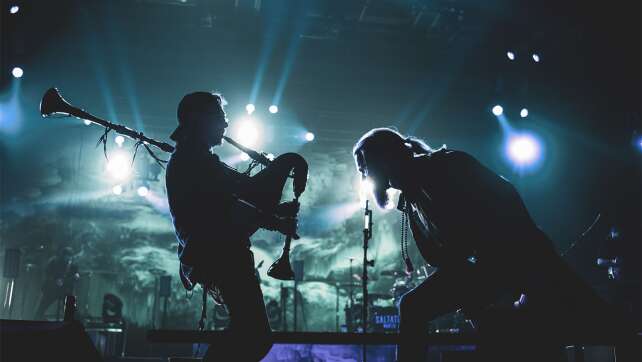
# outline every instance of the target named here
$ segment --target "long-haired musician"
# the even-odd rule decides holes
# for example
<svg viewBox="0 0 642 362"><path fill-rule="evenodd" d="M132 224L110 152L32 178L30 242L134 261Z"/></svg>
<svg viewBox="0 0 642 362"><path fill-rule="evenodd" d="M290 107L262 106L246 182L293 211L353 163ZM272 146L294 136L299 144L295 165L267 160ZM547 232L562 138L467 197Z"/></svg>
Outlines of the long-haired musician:
<svg viewBox="0 0 642 362"><path fill-rule="evenodd" d="M209 349L205 360L248 361L258 361L268 352L272 345L269 338L270 329L260 286L255 273L253 254L250 250L249 236L258 228L276 230L287 235L296 234L296 219L263 210L241 196L248 190L247 176L239 173L221 161L211 148L221 145L225 130L228 125L224 110L225 101L220 95L207 92L196 92L186 95L180 102L177 112L179 126L170 137L176 141L176 148L167 166L166 185L170 208L179 245L178 252L181 268L181 278L185 287L190 290L198 283L208 288L217 299L225 304L231 314L230 330L232 335L244 339L238 343L218 345Z"/></svg>
<svg viewBox="0 0 642 362"><path fill-rule="evenodd" d="M413 237L423 258L438 270L420 285L403 296L400 303L400 331L403 341L398 352L399 361L422 361L428 322L441 315L461 309L478 323L480 330L505 335L501 348L516 347L507 337L513 335L529 335L521 340L535 347L511 360L551 360L560 351L543 341L562 335L588 331L592 327L612 325L607 305L569 269L555 251L551 241L535 224L515 188L506 180L484 166L469 154L444 148L435 150L419 139L402 135L389 127L368 131L356 144L353 151L358 171L373 181L375 198L380 208L389 203L387 189L392 188L402 191L399 209L406 214ZM519 322L499 317L497 306L506 300L504 312L511 318L519 318Z"/></svg>

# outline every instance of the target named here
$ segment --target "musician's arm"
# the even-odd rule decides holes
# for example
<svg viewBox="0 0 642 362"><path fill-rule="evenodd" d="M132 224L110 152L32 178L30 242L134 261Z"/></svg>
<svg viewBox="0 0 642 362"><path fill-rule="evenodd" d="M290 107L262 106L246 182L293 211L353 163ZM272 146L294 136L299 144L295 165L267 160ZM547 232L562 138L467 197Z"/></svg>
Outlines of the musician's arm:
<svg viewBox="0 0 642 362"><path fill-rule="evenodd" d="M253 228L264 228L270 230L277 231L287 234L289 233L296 234L296 219L289 217L288 218L266 212L257 207L252 203L242 199L233 192L234 188L230 183L231 179L219 162L218 157L213 157L210 162L214 163L208 169L206 185L209 187L208 203L215 208L214 215L217 223L220 228L236 231L243 230L249 230Z"/></svg>

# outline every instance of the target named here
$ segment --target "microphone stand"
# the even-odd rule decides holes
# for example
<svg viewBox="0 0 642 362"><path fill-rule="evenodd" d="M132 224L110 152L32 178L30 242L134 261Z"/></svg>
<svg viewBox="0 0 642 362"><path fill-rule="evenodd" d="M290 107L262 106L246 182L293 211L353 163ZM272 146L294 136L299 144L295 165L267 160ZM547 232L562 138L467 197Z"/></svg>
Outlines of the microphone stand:
<svg viewBox="0 0 642 362"><path fill-rule="evenodd" d="M372 236L372 228L373 224L372 219L372 211L369 207L369 200L366 200L364 218L363 241L363 261L362 284L363 305L362 306L362 329L364 334L367 333L367 329L368 305L369 305L367 284L368 280L368 274L367 270L368 266L374 266L374 260L368 260L367 253L368 243ZM363 343L362 356L363 362L366 362L366 349L367 345Z"/></svg>

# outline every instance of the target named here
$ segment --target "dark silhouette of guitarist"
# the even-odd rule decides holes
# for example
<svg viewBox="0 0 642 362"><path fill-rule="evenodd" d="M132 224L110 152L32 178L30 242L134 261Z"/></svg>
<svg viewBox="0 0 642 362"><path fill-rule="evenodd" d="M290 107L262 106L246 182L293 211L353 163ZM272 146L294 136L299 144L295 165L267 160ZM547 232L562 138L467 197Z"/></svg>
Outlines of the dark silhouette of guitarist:
<svg viewBox="0 0 642 362"><path fill-rule="evenodd" d="M226 305L230 315L230 334L238 341L234 343L221 343L207 351L206 360L245 361L258 361L268 352L272 345L269 337L270 329L259 281L256 276L254 258L250 248L249 236L258 228L280 231L284 234L295 235L297 219L290 217L281 217L278 211L289 207L276 208L277 213L266 212L240 196L248 188L247 178L221 161L210 149L222 144L222 138L228 125L223 108L225 102L220 95L206 92L197 92L186 95L180 102L177 113L179 125L171 137L177 143L167 167L166 184L170 208L179 245L178 252L181 267L180 274L184 285L189 291L198 283L207 287L215 298Z"/></svg>
<svg viewBox="0 0 642 362"><path fill-rule="evenodd" d="M39 320L43 319L46 311L53 303L58 302L57 313L58 319L60 318L65 296L73 294L75 284L79 278L78 269L77 265L73 263L73 253L71 248L64 247L59 249L56 255L49 259L45 272L45 282L43 283L42 292L35 315L35 319Z"/></svg>

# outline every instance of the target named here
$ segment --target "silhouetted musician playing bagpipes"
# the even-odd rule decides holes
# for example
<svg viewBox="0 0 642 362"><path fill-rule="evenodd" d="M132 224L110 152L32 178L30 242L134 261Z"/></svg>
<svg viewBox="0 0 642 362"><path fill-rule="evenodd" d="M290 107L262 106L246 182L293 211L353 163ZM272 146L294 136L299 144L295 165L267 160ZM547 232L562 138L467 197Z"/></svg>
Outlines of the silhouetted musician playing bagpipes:
<svg viewBox="0 0 642 362"><path fill-rule="evenodd" d="M106 142L108 133L114 131L136 141L135 150L142 146L160 165L163 161L153 153L151 146L172 153L166 172L166 185L170 208L179 244L180 276L185 288L192 290L197 283L203 285L203 306L199 328L204 329L207 296L211 295L217 301L226 305L230 314L230 331L206 354L206 360L235 361L258 361L271 349L270 330L259 282L255 273L253 254L250 250L249 237L260 228L278 231L286 235L281 256L269 268L268 275L279 280L294 280L294 275L289 260L290 240L297 237L297 216L299 209L298 199L307 185L308 163L297 153L286 153L271 161L265 155L247 148L224 136L225 130L228 125L223 108L224 102L220 95L206 92L197 92L186 95L180 103L177 112L179 126L170 137L177 142L176 147L153 139L131 128L102 119L68 103L54 87L45 92L39 107L43 117L72 116L102 126L105 130L98 143L102 143L106 156ZM222 162L210 149L221 144L224 139L254 159L246 173L241 173ZM282 192L287 178L293 178L294 200L281 203ZM253 176L249 174L258 163L264 168Z"/></svg>
<svg viewBox="0 0 642 362"><path fill-rule="evenodd" d="M403 296L400 303L400 332L402 339L398 352L399 362L424 361L428 322L441 315L461 309L478 324L481 333L489 336L490 340L482 340L481 351L492 352L492 360L531 361L551 361L560 356L559 339L573 340L580 335L598 331L603 335L622 336L623 341L630 341L627 327L594 292L575 275L557 254L550 240L534 223L515 188L505 179L495 174L467 153L444 149L433 150L419 139L403 136L392 129L380 128L366 133L356 144L353 151L358 171L373 181L375 198L381 208L389 202L386 190L391 187L402 191L398 209L404 213L420 253L437 271L418 286ZM497 313L501 300L506 300L508 314ZM406 253L405 260L410 270L412 265Z"/></svg>
<svg viewBox="0 0 642 362"><path fill-rule="evenodd" d="M179 244L178 253L181 264L181 279L189 291L199 282L217 300L225 304L230 312L230 332L239 338L237 343L212 346L205 359L232 361L258 361L268 352L272 344L269 338L270 329L260 286L255 273L253 254L250 250L249 237L259 228L278 231L296 239L298 200L279 204L283 187L289 175L293 171L295 194L297 198L304 188L307 177L307 165L301 156L291 153L279 156L264 169L252 177L238 172L221 161L211 148L222 144L227 123L223 108L224 102L220 95L204 92L195 92L185 96L179 104L177 113L179 125L171 137L177 144L167 166L166 184L170 208Z"/></svg>

